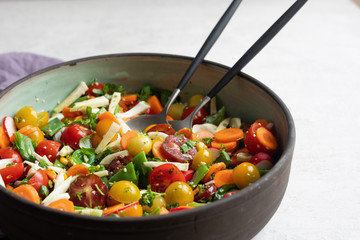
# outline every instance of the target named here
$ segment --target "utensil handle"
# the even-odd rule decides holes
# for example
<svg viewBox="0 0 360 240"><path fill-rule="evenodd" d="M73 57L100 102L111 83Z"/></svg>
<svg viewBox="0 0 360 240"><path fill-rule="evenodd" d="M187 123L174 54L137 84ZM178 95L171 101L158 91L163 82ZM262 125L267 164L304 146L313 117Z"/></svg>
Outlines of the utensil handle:
<svg viewBox="0 0 360 240"><path fill-rule="evenodd" d="M234 0L220 19L206 40L196 56L194 60L188 68L186 72L181 80L178 85L177 88L181 90L183 89L205 57L219 37L225 28L238 7L242 0Z"/></svg>
<svg viewBox="0 0 360 240"><path fill-rule="evenodd" d="M297 0L269 29L246 51L246 52L233 66L224 76L210 91L207 96L211 98L215 96L234 76L238 74L241 69L247 65L273 38L289 21L300 9L308 0Z"/></svg>
<svg viewBox="0 0 360 240"><path fill-rule="evenodd" d="M177 87L173 92L171 96L168 101L163 110L166 114L170 106L174 101L182 89L183 89L204 59L207 54L210 50L227 25L231 18L242 1L243 0L234 0L230 5L217 23L212 31L204 43L194 59L186 71L179 83Z"/></svg>

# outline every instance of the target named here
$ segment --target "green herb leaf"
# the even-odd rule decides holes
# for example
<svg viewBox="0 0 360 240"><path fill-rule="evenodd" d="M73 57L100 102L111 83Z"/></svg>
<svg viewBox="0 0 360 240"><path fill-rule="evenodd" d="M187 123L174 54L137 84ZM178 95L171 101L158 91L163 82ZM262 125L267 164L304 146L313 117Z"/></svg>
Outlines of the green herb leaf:
<svg viewBox="0 0 360 240"><path fill-rule="evenodd" d="M210 123L215 125L219 125L224 118L225 114L225 107L223 106L216 114L207 116L205 119L206 124L207 123Z"/></svg>
<svg viewBox="0 0 360 240"><path fill-rule="evenodd" d="M184 154L185 153L186 153L192 148L196 145L196 141L194 141L190 140L186 142L181 145L180 148Z"/></svg>
<svg viewBox="0 0 360 240"><path fill-rule="evenodd" d="M15 135L15 147L19 152L23 159L27 160L31 162L35 162L36 160L37 159L33 156L34 150L35 152L34 147L30 138L20 133L16 132Z"/></svg>

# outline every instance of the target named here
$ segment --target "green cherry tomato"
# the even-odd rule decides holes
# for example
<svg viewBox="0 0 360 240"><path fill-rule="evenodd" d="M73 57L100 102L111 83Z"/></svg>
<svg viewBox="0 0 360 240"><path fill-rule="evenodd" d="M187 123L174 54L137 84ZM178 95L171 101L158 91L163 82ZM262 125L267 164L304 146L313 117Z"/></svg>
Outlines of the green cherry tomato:
<svg viewBox="0 0 360 240"><path fill-rule="evenodd" d="M31 125L37 127L38 125L38 119L36 111L32 107L28 106L25 106L18 111L15 116L15 124L18 129L19 129L28 125Z"/></svg>
<svg viewBox="0 0 360 240"><path fill-rule="evenodd" d="M205 165L209 167L213 162L213 156L211 151L207 148L203 148L198 151L194 157L191 167L193 170L197 170L200 165Z"/></svg>
<svg viewBox="0 0 360 240"><path fill-rule="evenodd" d="M153 201L153 205L150 207L145 205L144 207L143 205L143 209L148 212L152 212L153 211L157 208L165 207L166 206L166 202L165 198L161 196L156 196L158 197L155 197Z"/></svg>
<svg viewBox="0 0 360 240"><path fill-rule="evenodd" d="M244 162L239 165L233 170L233 179L238 188L243 188L249 186L260 178L260 174L256 166L248 162Z"/></svg>
<svg viewBox="0 0 360 240"><path fill-rule="evenodd" d="M177 203L181 206L185 206L185 205L194 201L194 193L192 189L187 183L179 181L175 182L174 182L166 189L165 193L165 197L166 203L170 204Z"/></svg>
<svg viewBox="0 0 360 240"><path fill-rule="evenodd" d="M116 182L110 189L108 193L108 195L110 198L115 200L126 204L138 201L139 200L141 196L139 188L133 183L132 182L123 180L123 181Z"/></svg>
<svg viewBox="0 0 360 240"><path fill-rule="evenodd" d="M152 147L152 141L150 137L145 135L138 135L131 140L128 145L128 151L131 156L135 156L141 152L144 151L146 155L147 154L151 151Z"/></svg>

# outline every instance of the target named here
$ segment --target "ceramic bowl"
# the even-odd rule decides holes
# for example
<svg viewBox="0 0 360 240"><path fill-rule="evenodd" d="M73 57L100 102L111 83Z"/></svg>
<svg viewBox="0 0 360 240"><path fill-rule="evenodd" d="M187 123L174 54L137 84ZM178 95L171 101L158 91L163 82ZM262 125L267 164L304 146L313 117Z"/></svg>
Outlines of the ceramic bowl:
<svg viewBox="0 0 360 240"><path fill-rule="evenodd" d="M198 239L250 239L262 229L275 213L284 195L288 182L295 141L295 130L292 116L283 101L271 90L259 81L243 73L239 73L218 95L218 105L224 105L230 115L239 117L245 122L250 122L260 118L273 122L281 150L278 161L270 172L253 184L232 196L195 209L177 212L171 214L133 218L110 218L80 215L58 211L25 200L5 189L0 187L0 226L7 236L13 239L58 239L62 240L77 239ZM171 90L175 88L192 60L188 57L162 54L115 54L111 55L98 56L75 60L56 65L27 76L9 87L0 94L1 117L15 114L22 106L33 106L36 111L51 110L75 88L80 81L88 82L95 78L102 82L110 82L123 85L128 92L138 90L146 84ZM182 92L182 98L186 100L190 96L197 93L206 94L225 73L230 68L213 62L205 61L199 68L189 83Z"/></svg>

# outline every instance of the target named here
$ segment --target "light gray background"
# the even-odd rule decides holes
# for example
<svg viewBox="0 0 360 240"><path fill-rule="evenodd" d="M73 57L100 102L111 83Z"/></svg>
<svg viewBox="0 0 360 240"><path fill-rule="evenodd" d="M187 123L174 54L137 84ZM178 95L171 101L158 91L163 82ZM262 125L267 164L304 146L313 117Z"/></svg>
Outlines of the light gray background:
<svg viewBox="0 0 360 240"><path fill-rule="evenodd" d="M255 238L256 240L269 239L279 240L284 239L360 239L360 188L359 184L360 168L359 112L360 48L360 7L355 0L309 0L307 4L267 47L243 70L260 80L277 93L288 106L295 120L297 133L297 140L289 185L283 201L275 215L267 225ZM180 1L158 0L84 1L86 0L47 1L43 0L13 1L0 1L0 53L17 52L30 52L66 60L111 53L146 52L155 52L194 56L213 27L231 1L219 0L184 0ZM245 51L294 1L286 0L244 0L228 26L206 59L231 66Z"/></svg>

